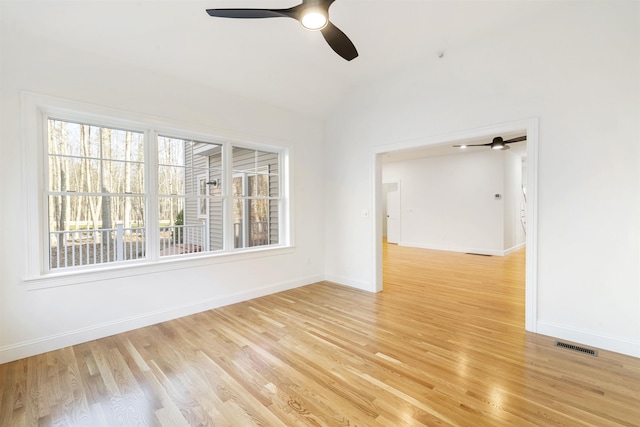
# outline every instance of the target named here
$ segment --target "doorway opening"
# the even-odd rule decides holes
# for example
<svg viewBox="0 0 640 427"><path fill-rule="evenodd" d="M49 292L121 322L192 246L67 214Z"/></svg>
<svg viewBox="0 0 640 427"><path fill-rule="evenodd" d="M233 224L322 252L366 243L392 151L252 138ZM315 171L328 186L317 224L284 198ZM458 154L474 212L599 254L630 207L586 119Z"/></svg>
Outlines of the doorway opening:
<svg viewBox="0 0 640 427"><path fill-rule="evenodd" d="M383 230L382 234L387 243L396 244L400 243L400 213L400 181L392 181L388 182L383 182L382 186Z"/></svg>
<svg viewBox="0 0 640 427"><path fill-rule="evenodd" d="M421 150L435 150L439 155L452 154L452 145L467 142L485 141L499 135L526 135L526 165L523 169L523 180L526 184L526 202L520 210L518 220L526 219L522 226L526 232L526 245L525 302L525 329L536 333L537 287L537 207L537 141L538 121L534 118L526 120L518 121L430 138L403 143L387 145L374 151L373 156L374 183L373 194L375 217L373 222L374 250L374 275L375 291L383 290L382 275L382 248L385 231L388 239L389 229L384 227L389 213L385 207L388 203L389 189L394 186L393 179L383 182L383 165L389 156L410 159L416 158ZM400 184L397 180L398 197L401 195ZM403 241L401 231L397 241ZM491 149L488 147L476 147L476 149ZM402 216L401 208L398 216Z"/></svg>

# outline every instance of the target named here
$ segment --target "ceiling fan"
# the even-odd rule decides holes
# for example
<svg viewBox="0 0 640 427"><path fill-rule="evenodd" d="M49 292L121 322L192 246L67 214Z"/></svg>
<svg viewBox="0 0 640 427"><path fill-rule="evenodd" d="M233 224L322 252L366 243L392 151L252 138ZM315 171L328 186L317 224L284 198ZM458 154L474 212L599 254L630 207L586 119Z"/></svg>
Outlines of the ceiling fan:
<svg viewBox="0 0 640 427"><path fill-rule="evenodd" d="M304 28L313 31L320 31L331 48L339 55L348 61L350 61L359 55L354 45L351 41L343 32L330 22L328 10L331 5L335 0L304 0L299 5L284 9L255 9L237 8L207 9L206 12L211 16L215 17L249 19L287 17L293 18L299 21Z"/></svg>
<svg viewBox="0 0 640 427"><path fill-rule="evenodd" d="M492 142L484 144L456 145L452 146L458 148L463 148L475 146L488 146L492 149L497 150L507 150L511 148L507 144L524 141L527 139L526 136L522 136L506 140L505 141L502 137L498 136L498 137L493 138Z"/></svg>

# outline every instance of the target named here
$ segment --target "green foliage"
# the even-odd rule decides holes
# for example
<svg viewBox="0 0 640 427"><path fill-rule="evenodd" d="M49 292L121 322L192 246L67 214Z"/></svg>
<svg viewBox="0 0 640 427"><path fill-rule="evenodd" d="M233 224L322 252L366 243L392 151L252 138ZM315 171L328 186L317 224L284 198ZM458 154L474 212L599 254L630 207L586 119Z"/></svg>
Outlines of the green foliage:
<svg viewBox="0 0 640 427"><path fill-rule="evenodd" d="M172 237L173 241L179 243L183 243L183 228L179 228L174 231L176 231L175 236L172 232ZM184 225L184 210L180 210L176 216L176 219L174 223L175 226L180 226Z"/></svg>

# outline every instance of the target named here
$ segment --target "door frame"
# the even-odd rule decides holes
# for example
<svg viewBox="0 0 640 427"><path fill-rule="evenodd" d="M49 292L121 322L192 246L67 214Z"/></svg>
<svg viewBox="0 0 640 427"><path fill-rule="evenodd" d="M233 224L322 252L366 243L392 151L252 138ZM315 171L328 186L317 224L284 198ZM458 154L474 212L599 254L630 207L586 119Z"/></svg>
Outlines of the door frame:
<svg viewBox="0 0 640 427"><path fill-rule="evenodd" d="M400 230L399 228L398 232L399 238L397 244L399 244L401 240L401 223L402 225L401 218L401 211L402 213L401 205L402 201L401 192L401 185L400 181L397 180L384 182L381 184L396 184L396 190L394 191L398 193L398 218ZM384 214L382 220L387 222L387 242L388 240L388 219L389 218L384 218ZM387 191L387 197L386 199L387 203L387 207L388 208L388 195L389 191ZM387 216L388 217L388 209L387 209Z"/></svg>
<svg viewBox="0 0 640 427"><path fill-rule="evenodd" d="M373 291L378 292L383 290L382 256L382 157L387 153L408 149L431 146L450 144L454 144L458 141L476 138L489 138L501 133L523 131L527 134L527 198L526 269L525 292L525 330L537 333L537 236L538 218L537 214L538 194L538 117L526 119L499 124L432 137L428 137L404 142L394 143L377 147L372 150L372 208L374 219L371 223L373 240L372 250L373 266L372 279Z"/></svg>

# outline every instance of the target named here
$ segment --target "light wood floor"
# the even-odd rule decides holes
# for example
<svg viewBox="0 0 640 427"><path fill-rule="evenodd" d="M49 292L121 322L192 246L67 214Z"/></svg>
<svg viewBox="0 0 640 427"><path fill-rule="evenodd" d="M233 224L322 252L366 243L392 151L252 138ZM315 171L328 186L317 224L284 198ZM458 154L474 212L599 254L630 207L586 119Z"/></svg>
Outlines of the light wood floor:
<svg viewBox="0 0 640 427"><path fill-rule="evenodd" d="M603 351L596 357L554 347L552 339L524 333L524 251L505 257L488 257L388 246L385 250L385 291L376 295L328 283L320 283L29 358L0 366L0 426L136 426L140 425L267 426L590 426L640 425L640 360Z"/></svg>

